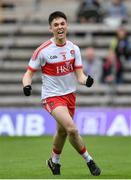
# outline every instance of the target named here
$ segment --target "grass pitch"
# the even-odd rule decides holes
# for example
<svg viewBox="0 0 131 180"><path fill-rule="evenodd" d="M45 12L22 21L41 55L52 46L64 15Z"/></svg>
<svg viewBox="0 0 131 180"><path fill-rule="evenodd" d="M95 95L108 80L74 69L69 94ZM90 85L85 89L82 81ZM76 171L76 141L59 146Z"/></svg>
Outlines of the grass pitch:
<svg viewBox="0 0 131 180"><path fill-rule="evenodd" d="M81 156L77 154L77 153L71 146L67 139L61 158L61 162L62 166L61 171L62 176L53 176L50 171L45 164L46 158L47 160L50 155L52 144L52 137L46 136L40 137L0 137L0 178L3 179L63 179L121 179L131 179L131 137L117 137L85 136L83 137L86 144L88 148L88 150L102 170L101 176L97 177L90 175L89 171L84 161Z"/></svg>

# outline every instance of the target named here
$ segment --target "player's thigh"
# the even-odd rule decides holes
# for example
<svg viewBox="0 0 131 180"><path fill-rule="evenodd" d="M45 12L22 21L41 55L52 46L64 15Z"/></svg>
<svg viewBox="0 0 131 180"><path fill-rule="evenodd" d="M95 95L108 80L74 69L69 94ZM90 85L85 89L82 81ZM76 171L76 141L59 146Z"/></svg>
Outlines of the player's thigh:
<svg viewBox="0 0 131 180"><path fill-rule="evenodd" d="M72 119L71 115L70 115L67 107L65 106L59 106L57 107L53 110L51 114L52 114L52 115L55 119L59 125L60 124L67 132L68 128L75 128L75 124Z"/></svg>

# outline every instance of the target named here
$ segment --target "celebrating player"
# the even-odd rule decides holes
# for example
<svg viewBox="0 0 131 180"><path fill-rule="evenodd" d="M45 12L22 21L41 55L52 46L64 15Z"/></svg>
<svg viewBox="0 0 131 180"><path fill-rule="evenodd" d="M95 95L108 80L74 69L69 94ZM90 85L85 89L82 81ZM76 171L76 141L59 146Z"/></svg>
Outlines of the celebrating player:
<svg viewBox="0 0 131 180"><path fill-rule="evenodd" d="M54 35L52 38L37 48L29 62L28 68L23 78L23 91L26 96L30 96L32 89L31 85L32 83L32 78L35 72L41 67L42 75L42 106L53 116L57 123L57 130L53 140L53 144L51 156L47 162L48 165L54 175L60 175L60 156L62 152L65 142L67 136L71 144L76 150L85 160L90 171L92 175L96 176L100 175L101 171L92 158L88 152L82 138L79 134L76 126L73 120L74 113L75 109L75 101L76 97L75 93L76 89L76 80L81 84L86 86L91 87L93 83L93 78L89 75L87 76L83 73L81 57L79 47L74 44L66 38L68 25L67 24L67 17L63 12L57 11L50 14L49 19L50 32Z"/></svg>

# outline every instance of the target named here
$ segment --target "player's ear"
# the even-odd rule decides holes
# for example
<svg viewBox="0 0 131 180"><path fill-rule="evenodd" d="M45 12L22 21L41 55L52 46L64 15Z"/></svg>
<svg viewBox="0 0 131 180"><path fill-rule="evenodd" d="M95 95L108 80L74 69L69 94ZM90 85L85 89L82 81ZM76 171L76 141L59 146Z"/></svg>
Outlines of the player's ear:
<svg viewBox="0 0 131 180"><path fill-rule="evenodd" d="M49 26L49 30L52 34L53 30L52 32L52 28L53 27Z"/></svg>

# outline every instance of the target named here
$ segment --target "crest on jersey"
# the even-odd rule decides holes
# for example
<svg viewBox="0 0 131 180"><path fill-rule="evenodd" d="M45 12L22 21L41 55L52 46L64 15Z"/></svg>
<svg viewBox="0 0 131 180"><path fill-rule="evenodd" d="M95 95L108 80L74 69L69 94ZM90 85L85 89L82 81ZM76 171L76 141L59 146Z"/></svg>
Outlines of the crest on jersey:
<svg viewBox="0 0 131 180"><path fill-rule="evenodd" d="M70 54L73 55L75 54L75 50L71 49L73 50L70 50Z"/></svg>

